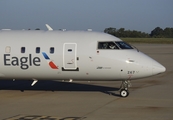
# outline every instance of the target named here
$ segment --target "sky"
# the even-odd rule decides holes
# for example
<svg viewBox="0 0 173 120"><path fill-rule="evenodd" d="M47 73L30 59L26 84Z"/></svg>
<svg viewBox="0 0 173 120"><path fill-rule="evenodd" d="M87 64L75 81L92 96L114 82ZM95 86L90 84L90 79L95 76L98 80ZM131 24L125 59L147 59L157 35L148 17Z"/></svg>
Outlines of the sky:
<svg viewBox="0 0 173 120"><path fill-rule="evenodd" d="M127 30L136 30L149 33L156 27L160 27L163 29L167 27L173 27L173 0L0 0L0 29L9 29L16 30L29 29L33 29L39 28L43 30L47 30L44 24L48 24L55 30L61 29L74 30L84 30L91 29L95 31L103 32L105 28L113 27L117 29L121 28L125 28Z"/></svg>

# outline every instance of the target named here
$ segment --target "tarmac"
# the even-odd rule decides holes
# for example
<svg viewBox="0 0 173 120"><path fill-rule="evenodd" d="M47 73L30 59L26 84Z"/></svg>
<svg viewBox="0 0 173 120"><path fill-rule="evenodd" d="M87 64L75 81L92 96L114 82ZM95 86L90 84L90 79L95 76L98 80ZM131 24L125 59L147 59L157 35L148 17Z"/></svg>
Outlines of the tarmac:
<svg viewBox="0 0 173 120"><path fill-rule="evenodd" d="M16 81L8 80L0 80L0 120L128 120L173 120L173 44L133 44L141 51L153 58L160 63L166 67L166 72L152 77L131 81L133 87L129 88L130 94L127 98L123 98L119 96L119 89L121 82L111 81L113 82L107 81L94 81L76 82L68 83L70 82L48 81L39 81L35 86L31 87L32 81L29 80L25 81L20 80Z"/></svg>

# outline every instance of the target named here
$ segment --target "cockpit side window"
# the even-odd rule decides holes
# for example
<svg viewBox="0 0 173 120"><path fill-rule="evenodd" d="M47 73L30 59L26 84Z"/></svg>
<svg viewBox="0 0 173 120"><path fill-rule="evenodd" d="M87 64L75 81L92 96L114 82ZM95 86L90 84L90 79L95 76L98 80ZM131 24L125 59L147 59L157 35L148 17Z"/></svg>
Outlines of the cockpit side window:
<svg viewBox="0 0 173 120"><path fill-rule="evenodd" d="M114 42L122 49L133 49L133 47L126 43L122 41L118 41L120 42Z"/></svg>
<svg viewBox="0 0 173 120"><path fill-rule="evenodd" d="M114 42L110 41L111 42L107 41L109 42L98 42L98 49L120 49L118 47Z"/></svg>

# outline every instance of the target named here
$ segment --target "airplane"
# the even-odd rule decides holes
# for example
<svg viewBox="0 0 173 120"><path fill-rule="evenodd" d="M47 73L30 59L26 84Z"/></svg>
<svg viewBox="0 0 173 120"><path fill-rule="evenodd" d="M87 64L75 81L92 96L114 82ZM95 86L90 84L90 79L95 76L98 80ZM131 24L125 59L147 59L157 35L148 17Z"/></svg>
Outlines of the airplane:
<svg viewBox="0 0 173 120"><path fill-rule="evenodd" d="M120 97L127 97L129 94L129 88L131 84L131 80L143 78L159 74L165 72L166 68L162 65L153 59L143 53L134 47L114 36L110 35L106 33L89 31L59 31L54 30L47 24L48 31L24 30L0 30L0 54L1 58L0 63L0 79L23 79L21 80L29 79L33 79L32 86L36 84L38 80L71 80L82 81L80 80L89 81L122 81L120 88Z"/></svg>

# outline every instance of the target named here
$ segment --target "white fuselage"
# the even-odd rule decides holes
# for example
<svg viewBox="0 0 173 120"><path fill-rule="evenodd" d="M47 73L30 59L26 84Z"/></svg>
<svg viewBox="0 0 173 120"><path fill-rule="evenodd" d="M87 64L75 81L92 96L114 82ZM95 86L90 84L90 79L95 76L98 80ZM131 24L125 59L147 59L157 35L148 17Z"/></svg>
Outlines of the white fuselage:
<svg viewBox="0 0 173 120"><path fill-rule="evenodd" d="M123 49L120 47L117 49L107 49L99 48L99 44L102 45L113 42L118 46L118 42L124 42L119 39L113 36L103 33L94 32L76 31L27 31L0 31L0 79L27 79L50 80L63 80L67 79L82 80L129 80L146 77L154 75L161 73L165 71L165 67L160 64L151 58L139 51L135 49Z"/></svg>

